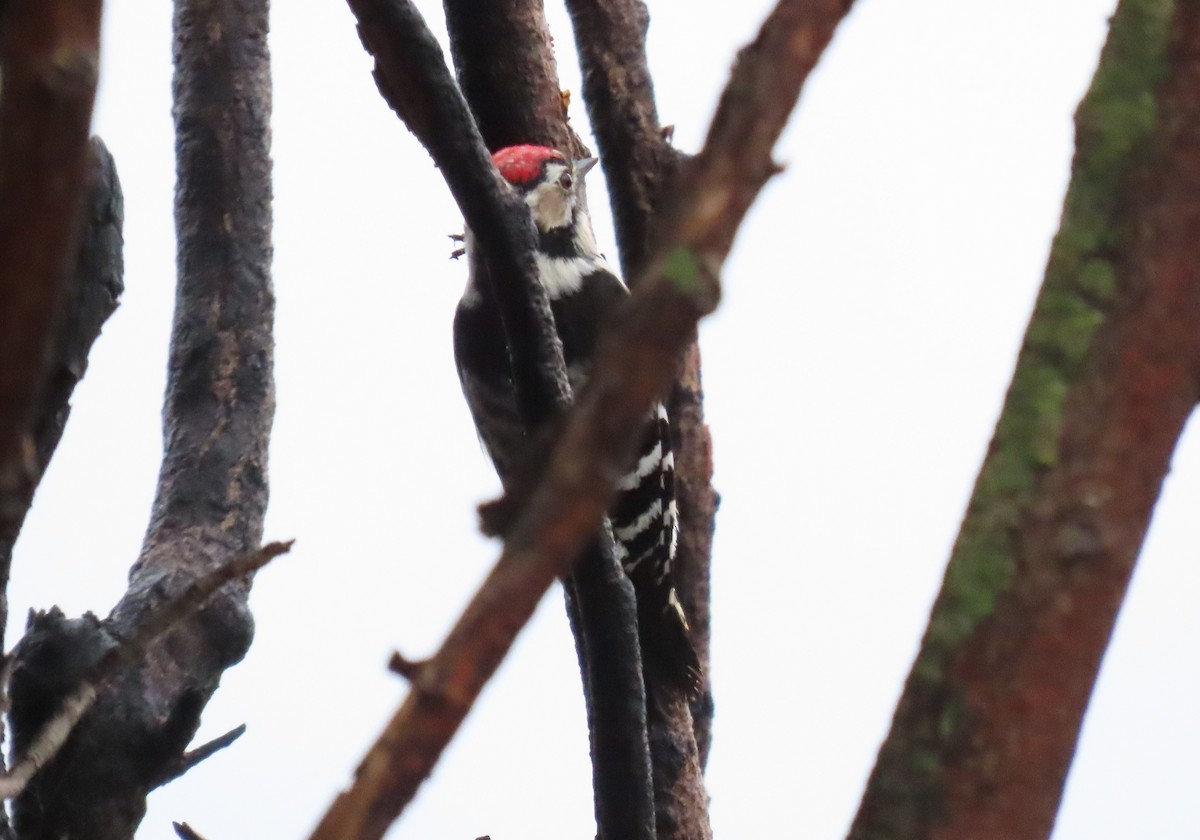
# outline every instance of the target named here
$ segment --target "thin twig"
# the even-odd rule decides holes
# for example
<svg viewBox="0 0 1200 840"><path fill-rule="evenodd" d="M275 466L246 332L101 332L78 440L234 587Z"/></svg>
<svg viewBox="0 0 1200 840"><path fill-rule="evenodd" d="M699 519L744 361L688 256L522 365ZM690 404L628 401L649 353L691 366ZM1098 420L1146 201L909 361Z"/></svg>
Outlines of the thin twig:
<svg viewBox="0 0 1200 840"><path fill-rule="evenodd" d="M197 832L186 823L176 822L171 823L177 835L182 840L205 840L205 838Z"/></svg>
<svg viewBox="0 0 1200 840"><path fill-rule="evenodd" d="M388 668L391 672L403 677L411 682L417 678L421 670L426 664L426 660L410 660L398 651L393 651L389 659Z"/></svg>
<svg viewBox="0 0 1200 840"><path fill-rule="evenodd" d="M31 430L34 457L24 483L0 508L0 649L3 645L8 615L7 587L12 559L12 553L36 491L61 438L71 411L70 398L87 369L90 350L104 323L114 311L123 288L122 228L123 200L114 160L103 143L95 137L90 144L89 171L83 217L84 227L78 246L74 269L68 278L50 348L46 380L34 408ZM0 708L8 712L7 678L13 661L9 658L0 681Z"/></svg>
<svg viewBox="0 0 1200 840"><path fill-rule="evenodd" d="M176 780L207 759L230 746L240 738L246 731L247 725L243 723L227 732L184 754L179 760L178 764L169 770L157 785L159 787Z"/></svg>

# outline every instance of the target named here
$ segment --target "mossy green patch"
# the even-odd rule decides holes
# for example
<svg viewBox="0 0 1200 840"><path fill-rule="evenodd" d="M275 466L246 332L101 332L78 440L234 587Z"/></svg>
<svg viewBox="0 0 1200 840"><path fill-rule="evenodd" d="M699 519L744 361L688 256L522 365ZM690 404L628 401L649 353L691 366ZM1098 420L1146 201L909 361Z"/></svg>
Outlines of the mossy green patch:
<svg viewBox="0 0 1200 840"><path fill-rule="evenodd" d="M701 287L701 268L699 259L693 250L685 246L678 246L668 253L663 262L661 270L664 277L670 281L685 294L692 295L697 294Z"/></svg>
<svg viewBox="0 0 1200 840"><path fill-rule="evenodd" d="M1077 113L1077 151L1060 231L1054 242L1044 282L997 429L948 568L944 589L931 619L930 638L921 655L921 674L936 680L951 650L994 610L995 600L1010 586L1019 524L1033 503L1040 474L1057 463L1064 402L1120 282L1110 257L1124 243L1125 227L1116 210L1130 170L1148 154L1157 120L1157 91L1167 72L1165 53L1174 0L1124 0L1120 4L1094 80Z"/></svg>

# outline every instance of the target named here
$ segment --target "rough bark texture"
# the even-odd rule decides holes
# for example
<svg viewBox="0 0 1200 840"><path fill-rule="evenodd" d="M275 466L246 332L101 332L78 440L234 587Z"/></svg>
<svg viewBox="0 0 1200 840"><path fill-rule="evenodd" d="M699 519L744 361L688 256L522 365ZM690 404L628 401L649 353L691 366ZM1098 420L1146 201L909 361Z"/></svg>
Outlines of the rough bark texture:
<svg viewBox="0 0 1200 840"><path fill-rule="evenodd" d="M382 95L433 157L487 261L487 279L495 286L510 350L518 407L524 424L537 428L570 405L570 390L546 292L538 281L534 259L535 235L526 205L499 178L467 105L449 73L441 49L412 3L387 0L349 0L365 48L377 59L374 76Z"/></svg>
<svg viewBox="0 0 1200 840"><path fill-rule="evenodd" d="M546 145L570 153L578 150L574 136L567 125L553 51L553 41L544 16L541 0L500 0L480 4L472 0L444 0L452 56L463 95L470 104L480 131L490 150L526 143Z"/></svg>
<svg viewBox="0 0 1200 840"><path fill-rule="evenodd" d="M689 621L692 640L705 674L704 690L688 702L701 772L706 766L712 739L713 703L710 648L711 624L710 568L715 520L719 499L712 485L713 457L711 434L704 420L699 346L694 342L685 357L681 375L677 378L669 399L676 456L676 488L678 500L680 533L676 577L679 596Z"/></svg>
<svg viewBox="0 0 1200 840"><path fill-rule="evenodd" d="M37 487L60 440L70 413L72 392L87 370L89 352L107 318L114 312L123 289L123 199L114 161L101 141L93 140L84 210L84 228L73 273L69 276L51 343L46 380L32 415L33 457L25 483L9 505L0 506L0 650L8 617L6 590L11 566L12 552Z"/></svg>
<svg viewBox="0 0 1200 840"><path fill-rule="evenodd" d="M1076 116L1077 150L1061 226L996 433L980 475L922 646L850 835L855 838L1046 838L1051 831L1083 713L1178 436L1200 393L1200 264L1195 260L1200 224L1200 6L1193 2L1123 0L1117 10L1096 77Z"/></svg>
<svg viewBox="0 0 1200 840"><path fill-rule="evenodd" d="M0 99L0 522L1 538L11 546L40 474L34 426L45 407L51 349L55 350L62 304L79 235L88 168L88 135L99 64L100 0L10 0L0 7L0 63L5 74ZM7 559L1 576L7 580Z"/></svg>
<svg viewBox="0 0 1200 840"><path fill-rule="evenodd" d="M69 621L55 612L38 617L21 647L13 676L13 743L32 734L70 684L119 639L129 637L162 604L221 562L258 547L267 497L266 458L273 403L270 262L269 68L266 49L267 7L265 0L178 0L175 21L175 107L178 165L176 204L179 276L164 418L165 455L143 552L131 571L129 591L103 622L90 615ZM224 670L244 655L254 631L246 603L249 582L231 584L153 648L145 660L112 678L59 755L15 802L15 822L20 838L85 837L106 840L131 837L145 810L145 794L171 773L197 726L202 709Z"/></svg>
<svg viewBox="0 0 1200 840"><path fill-rule="evenodd" d="M681 155L668 144L659 122L645 50L645 34L649 19L645 5L639 0L567 0L582 70L584 98L609 190L624 276L633 281L645 260L652 238L654 217L664 188L674 178Z"/></svg>
<svg viewBox="0 0 1200 840"><path fill-rule="evenodd" d="M701 692L688 703L676 702L677 698L662 697L649 721L659 839L701 837L707 833L707 809L702 774L711 740L712 694L709 672L710 606L708 584L716 498L711 486L711 439L704 423L698 348L686 354L681 375L668 399L675 456L680 542L674 571L679 594L705 676ZM583 73L584 97L606 175L624 274L634 282L654 235L655 215L678 170L682 156L668 145L659 122L644 45L648 16L644 4L635 0L568 0ZM701 807L689 814L677 810L699 803ZM696 784L696 790L680 789L682 784Z"/></svg>
<svg viewBox="0 0 1200 840"><path fill-rule="evenodd" d="M498 179L471 113L449 74L439 48L412 4L350 0L365 47L377 58L375 76L381 92L438 163L487 262L480 276L492 285L501 307L522 420L529 431L541 428L570 405L571 394L545 291L538 281L533 260L534 236L526 206ZM575 626L579 629L593 749L598 823L602 837L622 838L651 837L653 829L653 806L645 732L645 715L632 593L612 554L592 542L568 584Z"/></svg>
<svg viewBox="0 0 1200 840"><path fill-rule="evenodd" d="M333 803L313 838L380 838L413 796L550 584L567 570L609 506L617 478L625 471L649 408L671 386L680 357L690 345L698 318L714 309L720 296L717 273L750 202L773 170L769 153L798 96L799 90L849 4L824 5L815 17L806 4L784 0L771 16L757 40L744 51L716 114L706 147L689 170L638 288L602 339L588 383L580 393L546 471L509 536L501 558L435 655L417 670L411 692L359 766L354 784Z"/></svg>
<svg viewBox="0 0 1200 840"><path fill-rule="evenodd" d="M601 838L652 837L653 797L648 767L649 749L645 732L647 723L638 639L627 631L636 625L636 606L631 590L623 581L611 552L604 549L606 538L591 542L564 582L568 612L576 642L584 688L592 750L596 814ZM576 155L586 154L586 149L568 124L550 36L540 0L515 0L483 5L455 0L446 0L447 23L458 78L489 149L520 143L544 143ZM510 343L521 335L505 326Z"/></svg>

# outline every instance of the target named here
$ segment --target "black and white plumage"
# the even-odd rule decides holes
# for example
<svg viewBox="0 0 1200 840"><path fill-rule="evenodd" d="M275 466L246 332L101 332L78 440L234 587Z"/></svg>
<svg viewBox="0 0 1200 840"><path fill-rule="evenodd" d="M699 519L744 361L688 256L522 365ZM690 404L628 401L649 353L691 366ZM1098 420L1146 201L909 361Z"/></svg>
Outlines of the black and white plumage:
<svg viewBox="0 0 1200 840"><path fill-rule="evenodd" d="M523 196L533 216L539 240L536 255L539 278L547 292L573 390L581 387L588 373L600 326L629 292L597 248L589 217L578 201L578 185L596 159L572 161L554 149L538 146L514 146L497 151L492 159L502 176ZM670 428L666 408L659 403L650 415L634 469L619 481L617 497L610 514L617 556L634 586L638 608L639 629L647 674L693 690L700 685L700 666L672 580L678 533ZM500 314L488 283L481 281L482 261L475 258L469 230L465 242L471 272L454 320L455 357L464 393L483 443L504 482L509 479L524 442Z"/></svg>

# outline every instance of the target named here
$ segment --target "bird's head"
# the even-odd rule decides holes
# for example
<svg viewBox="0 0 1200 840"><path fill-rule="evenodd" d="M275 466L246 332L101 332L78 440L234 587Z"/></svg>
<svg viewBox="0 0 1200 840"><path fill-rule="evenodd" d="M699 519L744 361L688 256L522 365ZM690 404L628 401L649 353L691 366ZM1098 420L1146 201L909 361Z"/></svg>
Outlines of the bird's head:
<svg viewBox="0 0 1200 840"><path fill-rule="evenodd" d="M533 219L540 232L547 233L573 225L576 219L579 186L584 176L597 162L596 158L572 160L556 149L535 145L516 145L497 150L492 157L493 162L499 172L522 196L531 209Z"/></svg>

